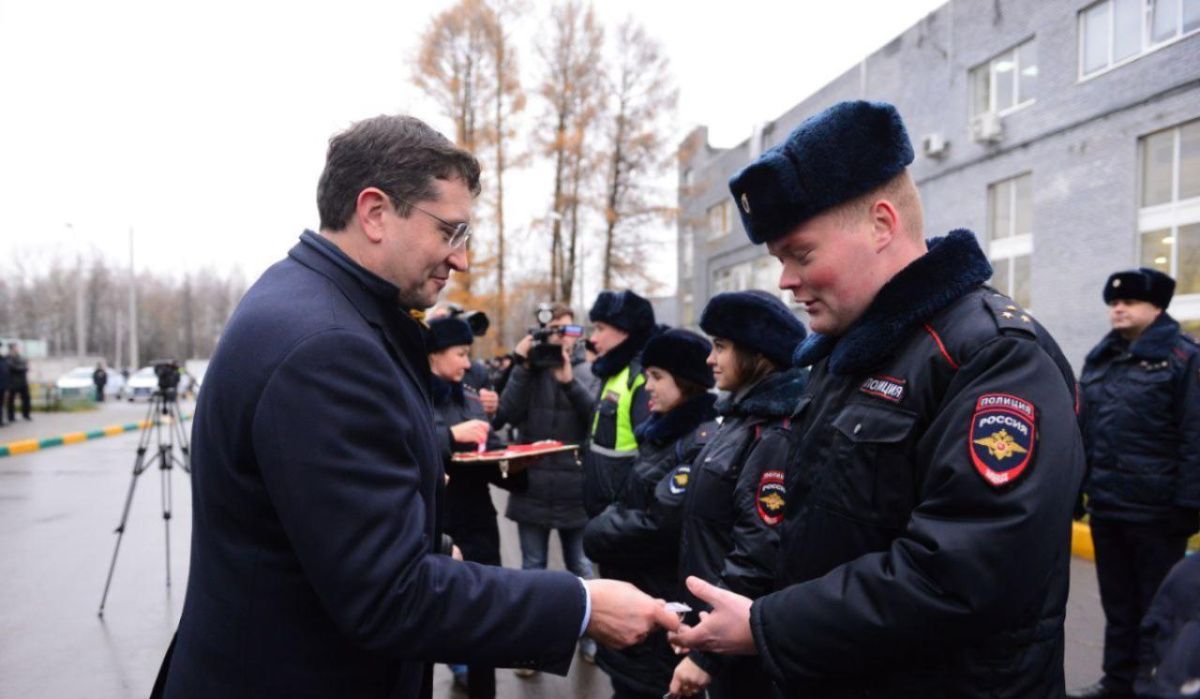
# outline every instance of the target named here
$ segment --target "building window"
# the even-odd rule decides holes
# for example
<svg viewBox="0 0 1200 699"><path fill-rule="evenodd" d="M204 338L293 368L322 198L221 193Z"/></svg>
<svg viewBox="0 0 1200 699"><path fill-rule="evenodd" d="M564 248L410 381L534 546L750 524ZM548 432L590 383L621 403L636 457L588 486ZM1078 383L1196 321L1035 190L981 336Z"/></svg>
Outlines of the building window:
<svg viewBox="0 0 1200 699"><path fill-rule="evenodd" d="M730 233L732 226L732 214L730 200L725 200L708 209L709 239L715 239L720 238Z"/></svg>
<svg viewBox="0 0 1200 699"><path fill-rule="evenodd" d="M715 294L730 291L761 290L776 295L787 304L792 306L796 305L792 293L779 288L779 284L782 272L782 265L775 257L764 255L752 260L732 265L715 270L712 276L711 293Z"/></svg>
<svg viewBox="0 0 1200 699"><path fill-rule="evenodd" d="M990 284L1026 308L1031 306L1031 278L1030 263L1033 245L1031 175L1026 173L1015 177L994 183L988 187L988 212L989 256L995 273Z"/></svg>
<svg viewBox="0 0 1200 699"><path fill-rule="evenodd" d="M689 280L693 277L694 261L694 234L690 226L685 226L681 228L679 247L680 251L679 275L682 280Z"/></svg>
<svg viewBox="0 0 1200 699"><path fill-rule="evenodd" d="M1104 0L1090 6L1081 12L1079 17L1080 45L1080 77L1086 77L1150 51L1200 29L1200 0Z"/></svg>
<svg viewBox="0 0 1200 699"><path fill-rule="evenodd" d="M1002 115L1032 103L1036 95L1038 70L1035 44L1032 39L1020 45L1008 50L971 70L970 79L972 90L972 116L987 112L994 112Z"/></svg>
<svg viewBox="0 0 1200 699"><path fill-rule="evenodd" d="M1171 307L1172 314L1182 321L1200 320L1200 119L1146 136L1140 140L1141 180L1138 224L1140 243L1140 265L1162 271L1177 279L1176 295Z"/></svg>

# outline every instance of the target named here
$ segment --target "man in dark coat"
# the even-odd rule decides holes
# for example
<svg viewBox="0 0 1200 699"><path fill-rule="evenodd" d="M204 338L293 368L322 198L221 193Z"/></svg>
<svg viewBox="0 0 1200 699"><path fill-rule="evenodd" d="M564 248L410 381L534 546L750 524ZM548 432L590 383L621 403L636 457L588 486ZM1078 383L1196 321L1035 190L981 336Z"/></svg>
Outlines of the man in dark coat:
<svg viewBox="0 0 1200 699"><path fill-rule="evenodd" d="M95 400L98 402L104 402L104 390L107 383L107 374L102 363L98 363L94 371L92 376L95 389Z"/></svg>
<svg viewBox="0 0 1200 699"><path fill-rule="evenodd" d="M9 370L7 357L3 354L0 354L0 426L5 425L5 409L9 379Z"/></svg>
<svg viewBox="0 0 1200 699"><path fill-rule="evenodd" d="M902 121L891 104L849 101L812 117L731 180L730 188L752 241L761 242L784 264L780 284L805 305L813 334L796 350L796 365L813 365L812 377L794 412L793 427L801 437L786 474L787 507L780 537L777 591L754 601L689 580L692 590L715 606L704 622L676 637L685 645L733 653L756 653L782 695L811 697L1061 697L1063 693L1063 626L1068 585L1072 508L1084 469L1082 444L1075 421L1073 372L1045 330L1013 301L984 285L992 271L973 234L961 229L925 242L919 194L906 169L914 154Z"/></svg>
<svg viewBox="0 0 1200 699"><path fill-rule="evenodd" d="M581 580L567 573L516 571L455 561L435 549L444 481L440 448L433 422L424 327L411 314L432 305L453 271L465 270L467 229L480 170L476 160L421 122L409 117L378 117L357 123L331 140L318 191L321 233L306 231L286 259L271 267L246 294L231 318L213 357L196 410L192 457L194 526L189 584L173 654L166 662L166 697L429 697L430 661L535 666L565 674L576 640L585 630L603 642L625 644L644 638L654 623L676 624L661 605L625 583Z"/></svg>
<svg viewBox="0 0 1200 699"><path fill-rule="evenodd" d="M9 342L7 359L8 369L7 410L8 422L14 422L16 414L16 400L20 397L21 405L21 414L26 421L31 421L31 399L28 381L28 360L21 354L19 346L16 342Z"/></svg>
<svg viewBox="0 0 1200 699"><path fill-rule="evenodd" d="M1103 293L1113 330L1089 353L1081 377L1081 423L1089 468L1085 491L1096 558L1096 572L1106 620L1103 669L1104 677L1096 684L1073 693L1074 698L1131 698L1138 665L1139 626L1162 580L1185 551L1188 537L1197 531L1200 509L1200 348L1180 330L1179 324L1167 313L1176 281L1155 269L1143 268L1114 273L1106 282Z"/></svg>

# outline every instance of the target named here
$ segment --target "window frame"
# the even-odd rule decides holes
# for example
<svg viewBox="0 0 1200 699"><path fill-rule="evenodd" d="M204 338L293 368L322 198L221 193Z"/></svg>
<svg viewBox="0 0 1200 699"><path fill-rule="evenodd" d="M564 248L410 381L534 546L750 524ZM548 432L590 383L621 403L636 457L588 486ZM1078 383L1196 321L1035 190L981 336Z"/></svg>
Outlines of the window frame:
<svg viewBox="0 0 1200 699"><path fill-rule="evenodd" d="M1029 264L1029 275L1030 297L1027 304L1016 298L1029 311L1032 307L1032 261L1034 232L1033 211L1033 192L1032 171L1023 171L988 184L987 189L988 214L987 219L987 256L990 263L1000 260L1007 260L1006 288L1010 296L1016 291L1015 278L1018 258L1027 257ZM1008 183L1008 212L1009 230L1007 235L998 238L995 230L994 219L996 192L1000 186ZM1029 230L1025 232L1017 232L1017 207L1018 181L1025 177L1029 177L1029 193L1028 212Z"/></svg>
<svg viewBox="0 0 1200 699"><path fill-rule="evenodd" d="M1137 198L1135 261L1136 266L1148 266L1143 263L1144 239L1147 234L1165 230L1172 240L1168 272L1173 279L1179 280L1180 248L1180 228L1200 224L1200 194L1180 200L1182 169L1183 128L1191 126L1200 127L1200 119L1192 119L1166 128L1142 134L1138 137ZM1143 206L1146 151L1148 140L1152 137L1167 131L1172 132L1171 197L1169 201L1148 206ZM1200 320L1200 290L1187 293L1179 293L1171 301L1171 315L1181 322Z"/></svg>
<svg viewBox="0 0 1200 699"><path fill-rule="evenodd" d="M996 113L1001 118L1026 108L1036 102L1036 95L1020 101L1021 68L1020 57L1020 50L1035 43L1036 36L1031 36L971 68L968 72L970 88L970 116L973 118L984 112L976 111L975 94L977 76L986 73L988 82L988 107L985 111ZM1002 110L996 109L997 97L995 64L1006 55L1012 56L1013 70L1012 88L1014 103Z"/></svg>
<svg viewBox="0 0 1200 699"><path fill-rule="evenodd" d="M1173 37L1157 42L1152 41L1152 18L1153 4L1158 0L1139 0L1141 4L1139 15L1141 22L1139 34L1140 38L1140 47L1138 52L1114 62L1115 38L1115 19L1114 0L1098 0L1077 11L1077 83L1085 82L1122 67L1130 63L1200 32L1200 25L1189 31L1184 31L1183 20L1183 0L1174 0L1177 9L1175 31ZM1108 6L1106 36L1107 58L1106 65L1091 72L1084 72L1084 61L1086 41L1085 16L1094 9L1102 5Z"/></svg>
<svg viewBox="0 0 1200 699"><path fill-rule="evenodd" d="M708 240L717 240L728 236L732 231L732 208L729 199L724 199L719 202L706 208L706 224L709 229L708 234ZM717 210L720 210L721 226L719 227L713 226L714 214Z"/></svg>

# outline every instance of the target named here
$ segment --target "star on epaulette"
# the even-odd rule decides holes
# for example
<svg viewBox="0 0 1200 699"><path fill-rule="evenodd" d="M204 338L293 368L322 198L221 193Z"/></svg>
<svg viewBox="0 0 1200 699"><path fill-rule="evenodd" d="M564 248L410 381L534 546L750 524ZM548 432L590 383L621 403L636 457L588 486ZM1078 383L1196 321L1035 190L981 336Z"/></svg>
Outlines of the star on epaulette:
<svg viewBox="0 0 1200 699"><path fill-rule="evenodd" d="M1018 305L1010 298L997 292L993 292L985 295L985 302L998 327L1001 331L1012 330L1018 331L1033 336L1037 336L1032 316L1025 310Z"/></svg>

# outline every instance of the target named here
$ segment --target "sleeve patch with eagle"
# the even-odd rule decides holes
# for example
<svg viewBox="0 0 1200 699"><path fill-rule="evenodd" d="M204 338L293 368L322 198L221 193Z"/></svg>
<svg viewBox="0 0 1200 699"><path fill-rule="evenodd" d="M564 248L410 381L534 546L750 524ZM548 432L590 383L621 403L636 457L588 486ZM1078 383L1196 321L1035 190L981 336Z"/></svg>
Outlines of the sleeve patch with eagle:
<svg viewBox="0 0 1200 699"><path fill-rule="evenodd" d="M1032 403L1018 397L1006 394L990 393L980 396L972 415L968 446L975 469L986 482L994 487L1001 487L1018 479L1031 463L1036 442L1036 410Z"/></svg>
<svg viewBox="0 0 1200 699"><path fill-rule="evenodd" d="M756 494L756 505L758 513L763 522L770 526L774 526L780 523L783 519L786 506L786 489L784 483L784 472L779 470L769 470L762 473Z"/></svg>

